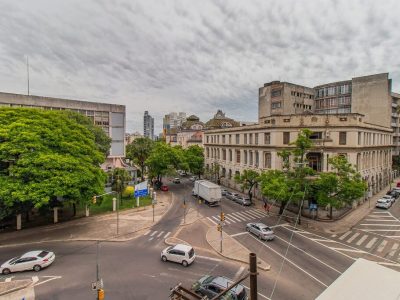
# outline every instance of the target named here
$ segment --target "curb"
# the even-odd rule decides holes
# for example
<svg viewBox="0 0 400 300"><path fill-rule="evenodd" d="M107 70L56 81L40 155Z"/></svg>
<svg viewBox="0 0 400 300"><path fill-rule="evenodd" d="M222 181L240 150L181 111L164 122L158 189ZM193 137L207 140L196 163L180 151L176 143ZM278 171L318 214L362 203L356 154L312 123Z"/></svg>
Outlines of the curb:
<svg viewBox="0 0 400 300"><path fill-rule="evenodd" d="M210 227L207 232L206 235L206 240L210 247L219 255L230 260L242 263L244 263L247 265L249 265L249 261L247 261L240 259L230 257L223 254L218 251L212 246L207 237L208 234L210 230L212 230L214 229ZM269 271L271 268L269 264L269 267L263 267L257 264L257 268L262 269L260 270ZM238 242L240 244L245 248L248 250L247 248L240 243ZM263 263L267 264L266 262Z"/></svg>
<svg viewBox="0 0 400 300"><path fill-rule="evenodd" d="M181 244L190 245L189 243L185 241L175 237L169 237L164 240L164 243L170 246L177 244ZM174 240L177 242L172 242Z"/></svg>

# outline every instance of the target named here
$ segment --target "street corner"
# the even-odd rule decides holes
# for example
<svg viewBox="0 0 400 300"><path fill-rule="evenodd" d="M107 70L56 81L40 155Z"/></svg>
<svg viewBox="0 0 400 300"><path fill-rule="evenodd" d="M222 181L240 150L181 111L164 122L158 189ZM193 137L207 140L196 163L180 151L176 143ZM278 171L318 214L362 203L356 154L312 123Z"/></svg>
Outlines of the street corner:
<svg viewBox="0 0 400 300"><path fill-rule="evenodd" d="M252 252L246 247L229 235L224 232L219 231L216 227L212 227L207 230L206 236L206 240L212 249L221 256L234 261L242 263L249 264L249 254ZM268 271L270 270L271 266L261 259L257 259L257 265L261 270Z"/></svg>
<svg viewBox="0 0 400 300"><path fill-rule="evenodd" d="M192 224L203 218L203 217L199 212L198 210L191 208L189 208L187 212L185 214L181 221L180 226L187 226Z"/></svg>

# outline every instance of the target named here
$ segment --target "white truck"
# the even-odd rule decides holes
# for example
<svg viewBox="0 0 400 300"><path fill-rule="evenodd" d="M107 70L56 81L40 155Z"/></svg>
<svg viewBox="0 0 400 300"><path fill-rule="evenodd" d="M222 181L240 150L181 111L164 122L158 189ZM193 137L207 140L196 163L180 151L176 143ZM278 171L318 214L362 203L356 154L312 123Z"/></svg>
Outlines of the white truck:
<svg viewBox="0 0 400 300"><path fill-rule="evenodd" d="M219 205L220 202L222 197L221 192L221 187L218 185L206 180L199 180L195 181L194 186L192 193L194 196L198 196L205 200L205 203L209 205L210 206L215 206Z"/></svg>

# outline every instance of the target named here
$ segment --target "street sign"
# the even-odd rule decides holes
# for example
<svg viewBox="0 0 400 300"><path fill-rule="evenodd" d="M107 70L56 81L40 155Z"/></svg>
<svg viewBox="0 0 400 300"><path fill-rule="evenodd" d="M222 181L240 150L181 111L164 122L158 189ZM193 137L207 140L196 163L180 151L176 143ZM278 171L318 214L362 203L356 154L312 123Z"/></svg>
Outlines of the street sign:
<svg viewBox="0 0 400 300"><path fill-rule="evenodd" d="M309 209L312 210L317 210L317 204L312 203L309 205Z"/></svg>
<svg viewBox="0 0 400 300"><path fill-rule="evenodd" d="M136 185L135 184L135 188L134 197L142 197L148 195L147 183L148 182L144 181L140 183Z"/></svg>

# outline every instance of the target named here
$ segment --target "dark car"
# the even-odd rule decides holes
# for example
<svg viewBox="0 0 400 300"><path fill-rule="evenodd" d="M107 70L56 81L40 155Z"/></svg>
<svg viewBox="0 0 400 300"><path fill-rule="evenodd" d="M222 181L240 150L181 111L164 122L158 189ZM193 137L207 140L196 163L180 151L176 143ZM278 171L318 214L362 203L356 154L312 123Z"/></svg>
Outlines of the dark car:
<svg viewBox="0 0 400 300"><path fill-rule="evenodd" d="M225 197L228 199L233 200L236 198L234 197L238 197L240 195L237 193L227 191Z"/></svg>
<svg viewBox="0 0 400 300"><path fill-rule="evenodd" d="M242 196L238 196L234 198L233 201L244 206L250 206L251 204L250 199L247 197Z"/></svg>
<svg viewBox="0 0 400 300"><path fill-rule="evenodd" d="M211 299L220 293L225 289L234 283L233 281L225 277L219 276L214 276L208 275L203 277L196 282L192 286L192 290L201 295L206 296ZM227 299L238 300L247 300L248 298L244 286L239 284L233 288L229 291L228 291L226 295L231 297Z"/></svg>
<svg viewBox="0 0 400 300"><path fill-rule="evenodd" d="M386 194L391 196L396 199L398 199L400 195L400 192L397 190L393 189L393 190L387 192Z"/></svg>

